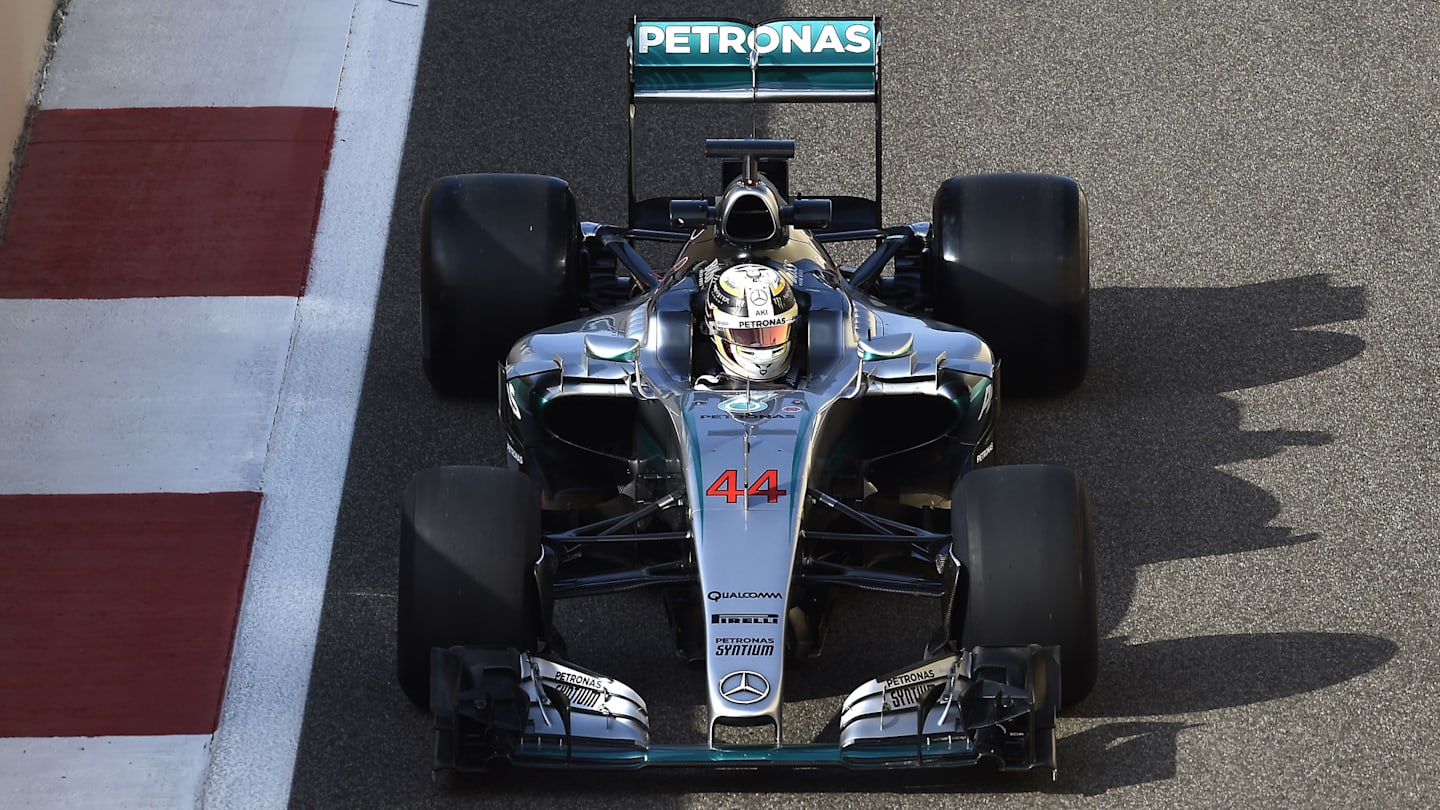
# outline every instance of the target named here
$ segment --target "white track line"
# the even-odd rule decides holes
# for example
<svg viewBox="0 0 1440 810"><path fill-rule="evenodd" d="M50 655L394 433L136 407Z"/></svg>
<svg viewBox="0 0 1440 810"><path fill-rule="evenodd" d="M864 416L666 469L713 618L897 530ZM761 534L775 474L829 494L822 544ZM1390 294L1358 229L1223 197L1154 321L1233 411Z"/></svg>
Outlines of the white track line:
<svg viewBox="0 0 1440 810"><path fill-rule="evenodd" d="M8 808L62 807L77 810L92 808L96 810L189 810L202 779L208 735L36 738L0 738L0 806Z"/></svg>
<svg viewBox="0 0 1440 810"><path fill-rule="evenodd" d="M426 9L382 0L358 0L339 97L337 133L325 189L307 295L301 299L295 335L263 478L264 497L232 659L228 691L200 804L208 808L279 808L287 804L336 522L361 387L424 22Z"/></svg>
<svg viewBox="0 0 1440 810"><path fill-rule="evenodd" d="M258 489L296 312L294 297L222 297L100 300L0 300L0 323L5 325L0 351L0 432L9 445L0 456L0 492L24 494L253 491Z"/></svg>
<svg viewBox="0 0 1440 810"><path fill-rule="evenodd" d="M303 106L329 108L335 105L337 83L346 51L346 36L356 0L245 0L241 2L215 2L211 0L71 0L60 46L49 71L42 106L47 109L77 108L267 106Z"/></svg>

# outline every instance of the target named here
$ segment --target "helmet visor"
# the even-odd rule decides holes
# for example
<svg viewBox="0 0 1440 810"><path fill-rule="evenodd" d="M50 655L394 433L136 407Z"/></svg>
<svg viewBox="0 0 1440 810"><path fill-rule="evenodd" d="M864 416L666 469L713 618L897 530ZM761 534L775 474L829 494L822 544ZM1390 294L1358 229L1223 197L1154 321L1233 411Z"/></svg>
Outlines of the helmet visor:
<svg viewBox="0 0 1440 810"><path fill-rule="evenodd" d="M785 344L789 338L792 325L787 323L759 328L728 328L721 330L723 338L729 343L750 348L774 348Z"/></svg>

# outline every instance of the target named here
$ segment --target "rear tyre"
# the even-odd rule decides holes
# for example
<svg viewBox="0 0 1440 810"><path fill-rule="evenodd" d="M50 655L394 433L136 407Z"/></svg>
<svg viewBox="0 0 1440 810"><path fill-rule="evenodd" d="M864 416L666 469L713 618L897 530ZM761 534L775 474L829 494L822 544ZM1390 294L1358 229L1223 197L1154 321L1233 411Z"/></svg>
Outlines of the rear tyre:
<svg viewBox="0 0 1440 810"><path fill-rule="evenodd" d="M504 360L514 343L527 334L577 316L581 271L579 227L574 196L565 181L550 177L514 174L474 174L441 178L429 190L422 209L421 304L422 355L425 372L435 390L445 395L470 396L495 393L495 364Z"/></svg>
<svg viewBox="0 0 1440 810"><path fill-rule="evenodd" d="M1048 465L999 466L970 472L956 484L952 500L953 555L955 559L952 614L948 618L952 640L961 647L988 646L1058 645L1061 649L1060 692L1062 706L1080 701L1093 689L1098 669L1098 643L1094 555L1088 494L1082 480L1070 469Z"/></svg>
<svg viewBox="0 0 1440 810"><path fill-rule="evenodd" d="M533 569L541 546L540 503L532 482L523 474L506 469L455 466L428 469L417 473L405 490L402 503L397 612L397 677L408 699L429 708L430 648L469 645L535 651L540 633L540 611Z"/></svg>
<svg viewBox="0 0 1440 810"><path fill-rule="evenodd" d="M1076 181L1066 177L1034 174L993 174L950 178L941 185L935 197L926 272L928 293L937 319L975 332L993 347L1003 369L1005 393L1058 394L1078 386L1085 379L1089 349L1089 270L1087 202Z"/></svg>

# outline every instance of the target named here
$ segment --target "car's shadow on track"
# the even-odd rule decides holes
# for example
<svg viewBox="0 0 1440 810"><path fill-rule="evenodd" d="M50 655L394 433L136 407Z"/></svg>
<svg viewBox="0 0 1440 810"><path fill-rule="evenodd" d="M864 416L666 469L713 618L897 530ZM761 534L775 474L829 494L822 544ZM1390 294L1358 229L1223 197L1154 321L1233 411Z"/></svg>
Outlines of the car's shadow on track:
<svg viewBox="0 0 1440 810"><path fill-rule="evenodd" d="M1366 317L1363 289L1333 286L1324 275L1226 288L1099 288L1092 291L1092 369L1082 389L1057 400L1004 402L1002 463L1051 462L1073 465L1087 481L1093 500L1102 589L1101 633L1116 626L1129 607L1140 565L1286 546L1313 540L1317 535L1270 524L1282 511L1275 495L1225 471L1221 467L1277 454L1290 446L1330 444L1330 434L1313 430L1248 430L1243 427L1240 407L1226 393L1297 378L1341 364L1363 352L1364 342L1356 336L1320 329L1326 325Z"/></svg>
<svg viewBox="0 0 1440 810"><path fill-rule="evenodd" d="M1175 774L1180 734L1198 724L1169 718L1281 699L1337 685L1381 667L1400 650L1395 643L1372 635L1318 632L1217 635L1130 644L1122 637L1103 642L1101 680L1090 697L1067 713L1072 717L1094 719L1130 718L1095 725L1061 738L1059 756L1076 768L1061 768L1058 781L1045 790L1092 795L1127 786L1171 778Z"/></svg>
<svg viewBox="0 0 1440 810"><path fill-rule="evenodd" d="M1295 632L1203 636L1132 644L1122 637L1107 639L1102 645L1102 683L1089 698L1072 709L1071 715L1098 718L1116 718L1179 715L1260 703L1329 687L1369 672L1393 658L1400 648L1393 642L1373 635L1343 633Z"/></svg>

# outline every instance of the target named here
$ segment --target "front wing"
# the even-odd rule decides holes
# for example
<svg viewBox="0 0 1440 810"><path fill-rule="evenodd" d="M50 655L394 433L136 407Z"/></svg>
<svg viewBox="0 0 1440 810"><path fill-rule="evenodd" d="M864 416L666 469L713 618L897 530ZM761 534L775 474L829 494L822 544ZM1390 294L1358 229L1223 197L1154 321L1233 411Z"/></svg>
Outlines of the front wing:
<svg viewBox="0 0 1440 810"><path fill-rule="evenodd" d="M501 763L529 767L577 767L599 769L635 769L650 766L844 766L854 768L957 767L989 760L1002 770L1055 769L1055 724L1059 701L1059 648L1033 645L1026 647L981 647L945 654L863 684L848 696L841 711L839 744L816 743L745 746L652 744L649 733L649 714L643 699L625 683L555 660L513 650L467 647L432 650L431 700L437 729L436 771L483 772Z"/></svg>

